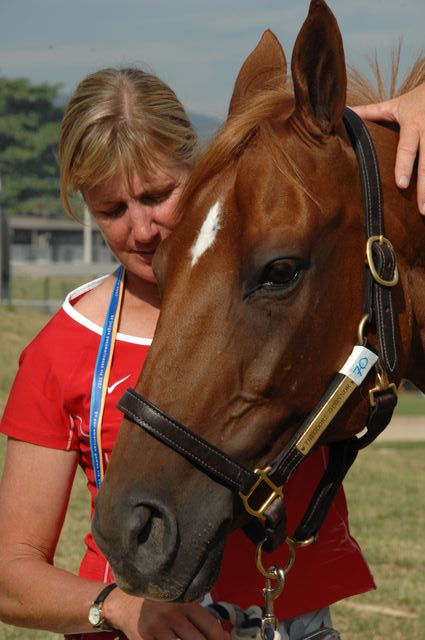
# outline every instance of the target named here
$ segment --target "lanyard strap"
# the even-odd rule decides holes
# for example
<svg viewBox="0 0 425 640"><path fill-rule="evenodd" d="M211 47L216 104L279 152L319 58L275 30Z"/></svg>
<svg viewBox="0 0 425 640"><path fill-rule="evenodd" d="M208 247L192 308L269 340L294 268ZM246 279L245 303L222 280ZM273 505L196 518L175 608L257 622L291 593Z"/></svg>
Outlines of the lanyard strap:
<svg viewBox="0 0 425 640"><path fill-rule="evenodd" d="M101 427L110 369L112 361L121 307L122 297L124 286L124 269L121 264L117 271L116 277L104 324L100 343L97 355L93 378L91 395L89 428L91 453L96 485L99 489L104 475L101 439Z"/></svg>

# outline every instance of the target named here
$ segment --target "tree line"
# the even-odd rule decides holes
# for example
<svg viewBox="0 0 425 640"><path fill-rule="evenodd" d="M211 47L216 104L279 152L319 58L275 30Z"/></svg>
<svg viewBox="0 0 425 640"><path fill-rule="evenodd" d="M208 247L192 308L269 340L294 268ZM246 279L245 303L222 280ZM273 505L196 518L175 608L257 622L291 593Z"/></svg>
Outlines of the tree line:
<svg viewBox="0 0 425 640"><path fill-rule="evenodd" d="M24 78L15 79L0 77L0 172L2 189L1 204L7 215L30 215L54 218L65 216L59 194L58 142L63 109L60 98L61 85L44 83L35 84Z"/></svg>

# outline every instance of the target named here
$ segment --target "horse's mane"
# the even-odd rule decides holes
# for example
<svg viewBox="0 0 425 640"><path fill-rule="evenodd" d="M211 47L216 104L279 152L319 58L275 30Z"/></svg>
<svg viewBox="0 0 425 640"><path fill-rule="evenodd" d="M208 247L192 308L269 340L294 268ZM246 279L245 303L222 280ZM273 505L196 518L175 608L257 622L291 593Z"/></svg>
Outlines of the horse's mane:
<svg viewBox="0 0 425 640"><path fill-rule="evenodd" d="M279 169L287 176L292 178L305 190L305 182L291 159L285 152L271 124L275 118L289 116L292 110L294 100L291 86L289 82L286 87L268 89L255 95L245 102L237 112L230 115L225 123L219 128L207 149L202 154L186 186L180 205L182 211L186 209L186 204L194 199L204 184L226 167L235 162L249 143L257 136L261 136L261 140L267 144ZM369 59L377 87L362 73L354 67L349 67L348 74L347 105L355 105L381 101L405 93L425 81L425 57L420 56L402 82L398 85L400 58L400 45L392 53L392 61L390 85L387 91L376 55ZM315 198L309 192L309 197Z"/></svg>
<svg viewBox="0 0 425 640"><path fill-rule="evenodd" d="M410 70L402 80L399 80L400 70L401 46L402 46L401 40L396 47L391 50L391 71L389 81L386 83L383 78L381 67L379 63L377 53L367 58L372 72L372 80L369 79L367 75L353 66L348 66L348 75L347 104L354 106L360 104L377 103L406 93L425 81L425 57L422 52L417 58Z"/></svg>

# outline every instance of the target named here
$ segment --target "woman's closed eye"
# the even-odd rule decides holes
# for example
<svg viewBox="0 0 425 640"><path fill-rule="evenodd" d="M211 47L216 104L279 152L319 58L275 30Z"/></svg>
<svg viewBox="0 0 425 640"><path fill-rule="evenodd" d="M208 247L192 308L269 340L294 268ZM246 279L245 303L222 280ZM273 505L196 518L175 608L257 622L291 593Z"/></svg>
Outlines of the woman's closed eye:
<svg viewBox="0 0 425 640"><path fill-rule="evenodd" d="M108 208L91 211L95 215L109 217L116 217L126 212L127 206L125 203L119 203L115 206Z"/></svg>
<svg viewBox="0 0 425 640"><path fill-rule="evenodd" d="M167 190L169 191L153 194L144 194L138 197L138 200L140 204L150 207L153 207L166 201L170 196L173 190ZM127 203L118 203L114 206L108 207L104 209L99 209L93 212L95 214L100 216L109 217L117 217L125 213L127 207Z"/></svg>
<svg viewBox="0 0 425 640"><path fill-rule="evenodd" d="M166 201L170 197L174 190L175 189L166 189L168 190L156 193L147 193L140 196L139 201L143 204L150 206L154 206L161 203Z"/></svg>

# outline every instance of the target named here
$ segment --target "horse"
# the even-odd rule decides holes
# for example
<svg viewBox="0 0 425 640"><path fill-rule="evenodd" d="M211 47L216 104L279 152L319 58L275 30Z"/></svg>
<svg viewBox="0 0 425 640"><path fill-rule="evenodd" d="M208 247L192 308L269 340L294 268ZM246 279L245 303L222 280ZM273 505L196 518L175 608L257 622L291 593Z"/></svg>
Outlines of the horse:
<svg viewBox="0 0 425 640"><path fill-rule="evenodd" d="M367 240L362 209L377 197L374 189L364 190L352 134L346 124L347 77L343 45L336 19L323 0L311 0L308 15L294 43L289 87L285 54L274 34L268 30L244 63L235 83L227 120L195 168L181 202L182 220L176 231L162 244L153 264L162 295L162 307L153 343L136 387L133 406L123 402L125 415L105 478L97 499L93 525L95 540L109 560L119 585L130 593L176 601L201 599L217 578L226 537L232 529L251 522L250 508L262 520L281 498L280 489L264 472L289 444L292 462L320 445L352 443L360 438L377 396L393 391L406 378L425 392L425 219L418 213L414 185L404 192L395 187L394 167L398 133L393 127L368 123L367 128L379 166L385 228ZM345 397L324 421L300 435L300 428L326 395L326 404L336 388ZM233 491L226 476L255 476L259 468L260 501L248 491ZM378 290L379 319L371 319L364 307L365 272ZM353 345L363 350L355 364L362 383L342 390ZM137 425L138 397L148 398L150 418L143 417L141 427L155 421L156 440ZM389 252L391 268L378 269L377 260ZM264 488L272 492L262 505ZM374 353L371 370L364 365Z"/></svg>

